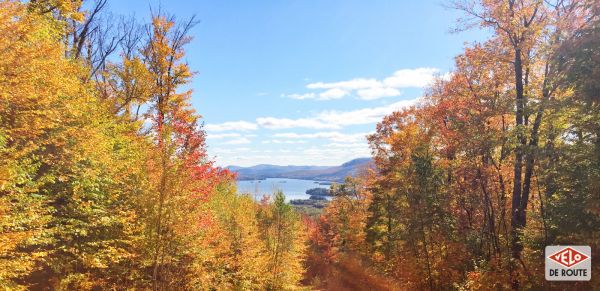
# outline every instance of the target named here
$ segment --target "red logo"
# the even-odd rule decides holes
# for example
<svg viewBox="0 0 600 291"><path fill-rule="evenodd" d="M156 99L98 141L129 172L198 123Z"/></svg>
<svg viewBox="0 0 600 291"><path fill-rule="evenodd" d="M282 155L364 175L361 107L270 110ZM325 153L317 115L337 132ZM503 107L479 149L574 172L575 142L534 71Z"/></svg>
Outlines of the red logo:
<svg viewBox="0 0 600 291"><path fill-rule="evenodd" d="M560 264L570 268L571 267L589 258L588 256L573 249L568 247L548 257Z"/></svg>

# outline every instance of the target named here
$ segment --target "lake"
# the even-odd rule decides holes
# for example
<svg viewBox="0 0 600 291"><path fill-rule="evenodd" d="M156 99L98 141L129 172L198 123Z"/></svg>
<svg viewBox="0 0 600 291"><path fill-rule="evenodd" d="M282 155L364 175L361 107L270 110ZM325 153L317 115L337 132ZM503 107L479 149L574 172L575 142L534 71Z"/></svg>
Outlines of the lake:
<svg viewBox="0 0 600 291"><path fill-rule="evenodd" d="M307 199L311 196L305 193L307 189L316 188L323 188L328 189L330 185L321 185L317 183L324 181L304 180L280 178L270 178L263 180L251 180L237 181L238 193L247 193L255 197L256 200L260 200L265 195L271 196L275 190L280 190L286 195L286 201L297 199Z"/></svg>

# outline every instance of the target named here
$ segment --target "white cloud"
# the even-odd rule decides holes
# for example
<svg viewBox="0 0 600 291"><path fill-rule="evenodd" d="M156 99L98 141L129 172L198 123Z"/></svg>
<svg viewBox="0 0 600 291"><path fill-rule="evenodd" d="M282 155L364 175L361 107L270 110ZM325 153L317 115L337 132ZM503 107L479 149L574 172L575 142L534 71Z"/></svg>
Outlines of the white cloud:
<svg viewBox="0 0 600 291"><path fill-rule="evenodd" d="M380 81L373 79L356 78L351 80L338 82L328 83L321 82L311 83L306 86L309 89L330 89L337 88L345 90L354 90L374 87L378 87L382 85Z"/></svg>
<svg viewBox="0 0 600 291"><path fill-rule="evenodd" d="M269 129L309 128L316 129L340 129L346 126L368 124L379 122L385 116L391 113L416 104L420 98L399 101L394 103L377 107L370 107L349 111L339 111L333 110L327 111L323 111L311 117L293 119L289 118L265 117L260 117L256 119L256 123L241 121L226 122L224 123L206 126L209 131L242 130L256 130L258 126ZM233 133L213 134L209 133L209 137L214 138L239 137L243 135ZM244 137L254 137L257 135L244 135Z"/></svg>
<svg viewBox="0 0 600 291"><path fill-rule="evenodd" d="M278 144L303 144L307 143L307 141L301 140L285 140L277 139L273 139L271 140L266 140L261 143L266 144L271 144L269 143Z"/></svg>
<svg viewBox="0 0 600 291"><path fill-rule="evenodd" d="M314 93L307 93L305 94L282 94L282 97L286 97L288 98L300 100L309 99L313 99L317 98L317 95Z"/></svg>
<svg viewBox="0 0 600 291"><path fill-rule="evenodd" d="M426 86L432 82L434 78L435 74L439 73L439 69L433 68L419 68L415 69L404 69L396 71L393 75L383 80L384 85L387 86L397 88L407 88L414 87L421 88Z"/></svg>
<svg viewBox="0 0 600 291"><path fill-rule="evenodd" d="M341 127L343 126L367 124L379 122L385 115L389 115L391 113L416 104L418 100L418 99L404 100L387 105L378 107L366 108L356 110L343 112L337 111L329 111L321 112L316 118L326 124L334 124Z"/></svg>
<svg viewBox="0 0 600 291"><path fill-rule="evenodd" d="M370 152L369 147L348 149L349 148L336 148L316 147L312 147L307 149L303 150L303 157L310 157L318 160L319 158L324 159L337 159L341 160L334 165L338 165L342 163L358 157L365 157L370 156Z"/></svg>
<svg viewBox="0 0 600 291"><path fill-rule="evenodd" d="M338 88L333 88L319 94L319 100L326 100L339 99L343 97L349 93L345 90Z"/></svg>
<svg viewBox="0 0 600 291"><path fill-rule="evenodd" d="M333 88L328 90L327 90L318 94L313 93L297 94L282 94L282 97L286 97L291 99L302 100L310 99L321 100L328 100L339 99L350 93L348 91L338 88Z"/></svg>
<svg viewBox="0 0 600 291"><path fill-rule="evenodd" d="M335 129L340 127L333 124L327 124L317 119L311 118L290 119L286 118L264 117L256 118L256 122L262 127L269 129L283 129L299 127L305 128L324 129Z"/></svg>
<svg viewBox="0 0 600 291"><path fill-rule="evenodd" d="M233 148L209 148L209 150L215 154L220 155L230 155L244 153L251 151L251 149L246 147L237 147Z"/></svg>
<svg viewBox="0 0 600 291"><path fill-rule="evenodd" d="M335 131L331 132L321 132L301 134L295 133L278 133L273 136L278 138L297 139L325 139L337 142L351 142L366 141L366 135L369 133L360 133L348 134L342 133Z"/></svg>
<svg viewBox="0 0 600 291"><path fill-rule="evenodd" d="M222 143L224 144L229 145L233 145L248 144L252 142L247 138L243 137L239 138L233 139L232 140Z"/></svg>
<svg viewBox="0 0 600 291"><path fill-rule="evenodd" d="M208 134L207 137L209 139L220 139L236 137L240 137L241 135L238 133L230 133L214 134L210 133L212 134Z"/></svg>
<svg viewBox="0 0 600 291"><path fill-rule="evenodd" d="M366 108L350 111L324 111L312 117L295 119L268 117L257 118L256 123L262 127L270 129L308 128L317 129L341 129L343 126L369 124L379 122L384 116L409 106L415 105L419 98L410 100L404 100L387 105L378 107Z"/></svg>
<svg viewBox="0 0 600 291"><path fill-rule="evenodd" d="M356 148L365 149L363 148L368 148L368 147L367 143L353 142L355 143L340 143L334 142L336 143L329 143L325 145L325 148L351 148L351 149Z"/></svg>
<svg viewBox="0 0 600 291"><path fill-rule="evenodd" d="M207 140L215 142L220 145L236 145L247 144L251 143L250 138L257 137L257 134L250 134L230 133L207 133Z"/></svg>
<svg viewBox="0 0 600 291"><path fill-rule="evenodd" d="M362 89L357 91L357 95L362 98L360 99L367 100L373 100L385 97L390 97L397 96L401 95L401 93L398 89L390 87L371 87L373 88Z"/></svg>
<svg viewBox="0 0 600 291"><path fill-rule="evenodd" d="M232 121L230 122L226 122L218 124L206 124L204 128L208 131L212 131L216 132L223 131L237 130L242 131L256 130L258 127L256 124L245 121Z"/></svg>
<svg viewBox="0 0 600 291"><path fill-rule="evenodd" d="M289 98L303 100L307 99L324 100L340 99L348 95L355 94L359 98L365 100L371 100L402 95L400 89L405 88L423 88L431 83L440 70L436 68L417 68L415 69L406 69L398 70L391 75L382 80L378 80L373 78L355 78L347 81L331 82L314 82L306 85L306 89L317 90L325 90L320 92L311 92L303 94L297 94L281 95ZM446 75L441 76L446 78Z"/></svg>

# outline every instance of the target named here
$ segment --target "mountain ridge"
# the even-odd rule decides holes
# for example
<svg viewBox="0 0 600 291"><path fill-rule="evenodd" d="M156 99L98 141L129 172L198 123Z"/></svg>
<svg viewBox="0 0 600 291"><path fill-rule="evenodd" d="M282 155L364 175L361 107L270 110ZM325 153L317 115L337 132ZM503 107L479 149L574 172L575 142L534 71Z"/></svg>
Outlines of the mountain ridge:
<svg viewBox="0 0 600 291"><path fill-rule="evenodd" d="M247 167L243 167L232 165L225 168L236 173L238 180L257 180L269 178L280 178L299 179L338 182L342 182L346 176L355 176L363 169L368 167L372 163L372 158L357 158L344 163L338 166L300 166L292 165L284 166L263 164Z"/></svg>

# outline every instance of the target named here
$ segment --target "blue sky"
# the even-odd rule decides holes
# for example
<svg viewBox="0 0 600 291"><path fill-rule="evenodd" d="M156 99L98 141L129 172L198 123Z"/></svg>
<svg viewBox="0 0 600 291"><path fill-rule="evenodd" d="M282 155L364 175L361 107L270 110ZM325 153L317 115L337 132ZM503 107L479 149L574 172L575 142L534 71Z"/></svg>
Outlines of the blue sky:
<svg viewBox="0 0 600 291"><path fill-rule="evenodd" d="M455 55L459 54L467 43L480 40L486 35L479 31L450 33L460 15L455 11L444 8L441 1L352 0L190 1L166 1L131 0L110 2L110 9L116 14L134 15L146 20L150 6L162 9L182 20L194 15L201 21L192 31L193 41L187 48L187 62L197 74L191 86L194 91L192 104L204 118L210 155L215 157L218 165L237 165L246 166L265 163L283 165L337 165L354 158L369 156L369 151L364 135L373 131L376 123L384 115L415 102L433 75L443 75L452 70Z"/></svg>

